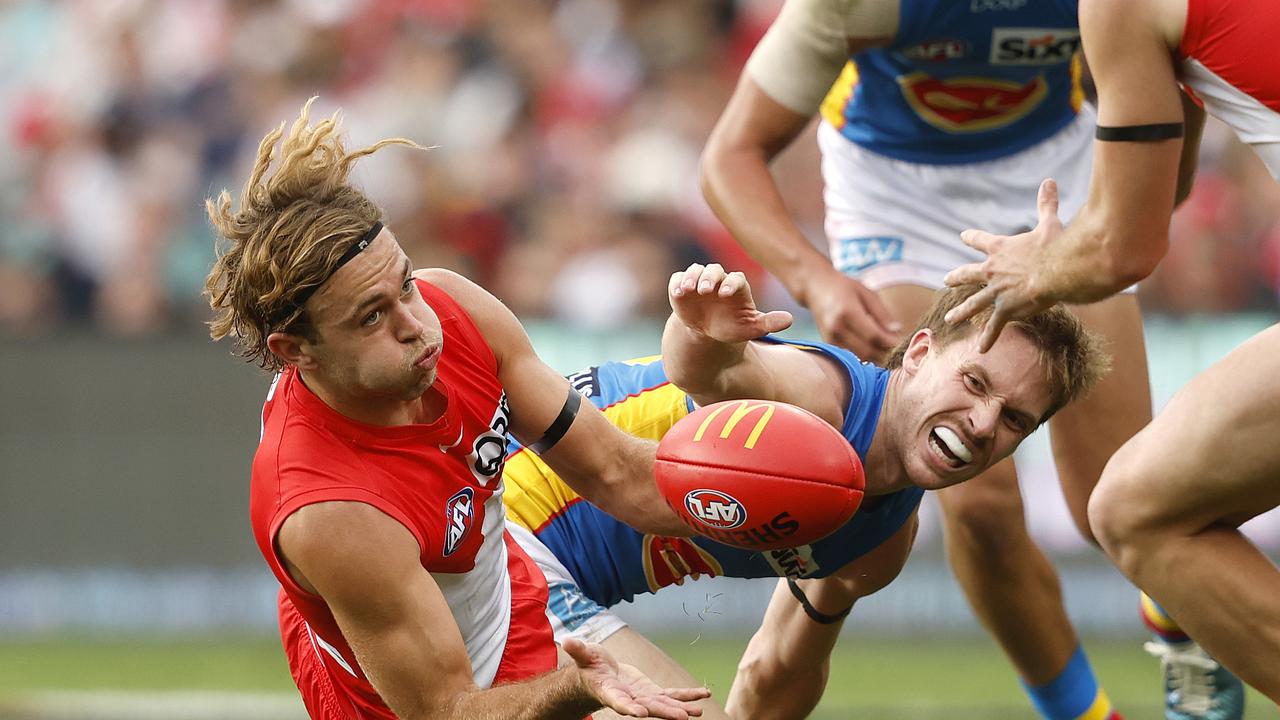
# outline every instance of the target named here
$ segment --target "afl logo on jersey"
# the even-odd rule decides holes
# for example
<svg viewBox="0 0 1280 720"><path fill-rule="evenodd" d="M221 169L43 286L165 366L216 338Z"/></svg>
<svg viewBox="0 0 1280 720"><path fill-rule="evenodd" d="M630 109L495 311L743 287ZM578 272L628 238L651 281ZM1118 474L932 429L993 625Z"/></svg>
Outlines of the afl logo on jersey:
<svg viewBox="0 0 1280 720"><path fill-rule="evenodd" d="M474 490L470 487L465 487L450 498L446 504L446 512L445 541L443 555L447 557L454 553L463 543L468 536L474 521Z"/></svg>
<svg viewBox="0 0 1280 720"><path fill-rule="evenodd" d="M686 494L684 501L687 509L691 516L708 527L724 530L737 528L746 522L747 516L746 509L738 500L727 494L712 489L697 489Z"/></svg>

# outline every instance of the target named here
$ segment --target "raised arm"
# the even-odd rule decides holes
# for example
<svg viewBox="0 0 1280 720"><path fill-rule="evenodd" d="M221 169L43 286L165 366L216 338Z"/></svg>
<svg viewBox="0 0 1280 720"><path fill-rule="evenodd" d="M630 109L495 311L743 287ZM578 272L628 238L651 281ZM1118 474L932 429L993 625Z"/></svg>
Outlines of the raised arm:
<svg viewBox="0 0 1280 720"><path fill-rule="evenodd" d="M453 272L436 269L415 271L415 275L444 289L468 311L497 356L500 376L512 411L512 432L524 445L534 447L554 425L564 433L539 455L580 495L616 518L641 531L669 536L688 536L691 530L676 517L659 493L652 473L657 444L631 436L614 426L589 402L578 402L574 414L557 423L569 400L579 400L566 379L539 359L521 325L509 309L487 291Z"/></svg>
<svg viewBox="0 0 1280 720"><path fill-rule="evenodd" d="M1019 236L1003 237L971 229L961 235L965 243L990 255L986 262L960 267L947 276L948 285L983 281L989 285L949 315L951 321L963 320L987 305L997 305L981 344L987 349L1007 320L1025 317L1055 302L1086 303L1103 299L1146 277L1164 255L1182 156L1184 111L1172 60L1173 35L1181 30L1160 26L1154 0L1081 0L1080 19L1084 48L1098 91L1100 139L1094 142L1094 165L1087 202L1065 230L1057 219L1056 187L1047 182L1040 191L1041 221L1034 230ZM1198 133L1200 114L1192 113L1192 130ZM1184 177L1193 166L1184 165Z"/></svg>
<svg viewBox="0 0 1280 720"><path fill-rule="evenodd" d="M665 326L662 343L664 365L668 378L702 405L724 400L753 398L785 402L808 409L836 427L841 427L849 382L841 369L820 354L788 345L750 341L791 326L791 314L784 311L760 312L754 305L749 285L741 272L727 273L717 264L705 266L697 264L672 276L668 290L673 312Z"/></svg>
<svg viewBox="0 0 1280 720"><path fill-rule="evenodd" d="M402 524L372 506L357 502L327 502L306 506L286 518L277 537L278 547L291 576L305 589L324 598L367 678L397 716L406 720L448 717L460 720L528 720L582 716L606 704L625 715L687 718L682 702L664 694L629 668L620 668L599 647L572 646L575 663L528 681L482 690L475 685L465 645L446 600L429 573L420 565L420 549L415 538Z"/></svg>
<svg viewBox="0 0 1280 720"><path fill-rule="evenodd" d="M871 358L894 345L892 319L875 294L834 268L828 258L814 247L792 219L768 166L805 128L848 59L851 47L876 41L848 37L849 14L860 12L877 18L863 21L869 34L891 33L896 20L896 4L877 0L790 0L752 55L725 110L713 130L704 151L701 164L701 185L707 202L745 250L781 280L793 297L813 311L824 338ZM880 8L892 4L893 13Z"/></svg>

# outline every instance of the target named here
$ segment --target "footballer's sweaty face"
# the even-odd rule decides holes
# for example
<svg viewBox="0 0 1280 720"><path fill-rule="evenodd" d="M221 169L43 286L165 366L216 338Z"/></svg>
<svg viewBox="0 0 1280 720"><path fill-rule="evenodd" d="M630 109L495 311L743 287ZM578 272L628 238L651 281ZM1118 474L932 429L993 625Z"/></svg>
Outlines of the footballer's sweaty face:
<svg viewBox="0 0 1280 720"><path fill-rule="evenodd" d="M396 405L414 404L435 381L437 364L441 356L443 339L439 319L422 297L411 275L412 265L389 230L383 229L370 245L328 279L307 303L319 340L306 348L316 366L305 373L309 382L315 377L342 403L372 412L358 412L359 417L377 417L386 409L394 416Z"/></svg>
<svg viewBox="0 0 1280 720"><path fill-rule="evenodd" d="M978 336L976 332L938 348L927 329L918 332L904 357L903 370L907 373L899 409L903 415L898 445L909 482L926 489L937 489L969 480L1012 453L1035 428L1050 406L1051 398L1048 379L1040 352L1023 332L1013 329L1002 334L988 353L978 353Z"/></svg>

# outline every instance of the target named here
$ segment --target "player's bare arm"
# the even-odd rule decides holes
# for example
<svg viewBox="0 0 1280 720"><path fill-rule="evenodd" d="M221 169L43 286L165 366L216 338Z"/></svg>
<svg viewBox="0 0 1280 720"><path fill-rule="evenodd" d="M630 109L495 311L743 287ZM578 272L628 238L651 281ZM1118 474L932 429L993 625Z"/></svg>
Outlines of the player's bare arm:
<svg viewBox="0 0 1280 720"><path fill-rule="evenodd" d="M904 566L915 536L917 522L914 516L897 533L872 551L853 561L828 578L793 581L781 579L771 599L761 626L752 638L740 662L726 706L732 717L779 720L808 717L821 698L828 680L831 653L837 641L845 617L858 599L875 593L894 580Z"/></svg>
<svg viewBox="0 0 1280 720"><path fill-rule="evenodd" d="M714 211L748 253L781 279L792 296L812 310L826 340L848 347L866 358L878 356L896 342L894 322L875 294L841 272L803 234L792 219L768 167L770 162L807 127L826 93L846 63L851 51L873 46L894 34L897 2L834 0L791 0L756 49L725 110L711 133L701 161L701 182L704 195ZM851 14L863 26L854 38L847 27Z"/></svg>
<svg viewBox="0 0 1280 720"><path fill-rule="evenodd" d="M815 413L837 428L841 426L847 391L841 392L848 381L839 369L820 355L784 345L749 342L754 339L789 327L793 318L785 311L760 312L755 306L749 285L741 272L727 273L719 264L695 265L671 276L668 291L673 311L664 330L662 345L665 367L669 378L701 405L732 399L763 399L791 403Z"/></svg>
<svg viewBox="0 0 1280 720"><path fill-rule="evenodd" d="M572 391L566 379L539 359L521 325L508 308L486 290L455 273L440 269L418 270L414 275L448 291L470 314L496 354L501 378L512 410L512 435L532 448L552 430L563 434L539 455L578 493L615 517L643 531L670 536L689 536L690 530L673 513L658 492L651 472L657 444L631 436L615 427L590 402L578 402L575 415L567 417L568 427L555 426Z"/></svg>
<svg viewBox="0 0 1280 720"><path fill-rule="evenodd" d="M1206 111L1184 90L1180 97L1184 118L1184 136L1180 157L1174 207L1180 206L1190 195L1196 175L1201 141L1206 120Z"/></svg>
<svg viewBox="0 0 1280 720"><path fill-rule="evenodd" d="M661 717L682 720L690 716L683 700L703 697L702 689L662 691L635 672L622 670L598 647L576 647L575 664L528 681L481 690L473 682L469 658L452 614L436 583L421 565L419 542L405 526L372 506L356 502L328 502L305 506L284 521L276 541L291 575L306 590L324 598L370 681L398 716L405 719L450 717L462 720L569 717L581 716L605 704L623 715Z"/></svg>
<svg viewBox="0 0 1280 720"><path fill-rule="evenodd" d="M1182 147L1183 108L1172 62L1170 31L1149 21L1161 0L1142 0L1120 3L1083 0L1080 5L1080 27L1090 43L1084 48L1098 88L1100 140L1095 142L1094 166L1088 200L1067 230L1056 217L1056 188L1048 180L1040 190L1041 222L1030 232L1007 238L972 229L961 234L963 242L991 256L984 262L960 267L946 277L948 285L985 281L989 286L956 309L947 319L957 322L992 304L996 311L985 329L980 346L987 350L1007 320L1026 317L1055 302L1086 303L1103 299L1149 275L1166 250L1169 218L1173 207Z"/></svg>

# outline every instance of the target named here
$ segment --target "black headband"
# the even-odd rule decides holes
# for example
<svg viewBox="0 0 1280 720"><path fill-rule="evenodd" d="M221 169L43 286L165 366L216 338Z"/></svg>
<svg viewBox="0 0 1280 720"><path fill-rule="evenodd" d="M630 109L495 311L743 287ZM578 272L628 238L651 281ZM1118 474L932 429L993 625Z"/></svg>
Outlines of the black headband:
<svg viewBox="0 0 1280 720"><path fill-rule="evenodd" d="M296 310L301 308L310 297L334 274L342 267L362 251L368 247L383 229L382 221L377 221L354 243L339 258L334 266L322 280L299 291L292 303L278 313L272 324L275 325L282 321Z"/></svg>

